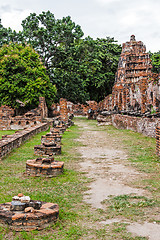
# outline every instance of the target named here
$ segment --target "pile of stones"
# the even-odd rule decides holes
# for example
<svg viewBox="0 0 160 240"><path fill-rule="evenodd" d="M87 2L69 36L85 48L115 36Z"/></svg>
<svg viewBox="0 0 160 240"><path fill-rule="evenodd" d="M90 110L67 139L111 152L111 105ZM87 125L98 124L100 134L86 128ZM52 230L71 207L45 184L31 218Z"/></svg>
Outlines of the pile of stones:
<svg viewBox="0 0 160 240"><path fill-rule="evenodd" d="M41 145L38 145L34 146L34 154L40 156L51 156L61 154L61 139L62 135L65 131L67 127L67 125L66 125L61 122L53 128L51 128L50 133L48 133L44 136L41 137Z"/></svg>

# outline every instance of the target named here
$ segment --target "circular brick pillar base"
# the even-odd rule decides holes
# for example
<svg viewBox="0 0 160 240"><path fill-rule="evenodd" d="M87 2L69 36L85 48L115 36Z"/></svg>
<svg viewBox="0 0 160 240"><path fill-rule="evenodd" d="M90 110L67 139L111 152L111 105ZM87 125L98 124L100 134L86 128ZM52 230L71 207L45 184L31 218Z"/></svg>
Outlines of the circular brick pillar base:
<svg viewBox="0 0 160 240"><path fill-rule="evenodd" d="M59 208L57 204L52 203L48 203L42 202L42 205L40 209L35 211L34 213L30 212L25 213L24 211L18 212L14 211L10 211L11 204L10 202L8 203L0 204L0 222L8 226L9 224L10 229L17 231L26 231L37 230L41 230L47 227L52 223L54 223L57 219L59 215Z"/></svg>
<svg viewBox="0 0 160 240"><path fill-rule="evenodd" d="M44 158L36 158L38 159L28 160L26 163L26 174L32 176L40 176L55 177L63 173L64 162L60 162L52 161L51 158L46 159Z"/></svg>

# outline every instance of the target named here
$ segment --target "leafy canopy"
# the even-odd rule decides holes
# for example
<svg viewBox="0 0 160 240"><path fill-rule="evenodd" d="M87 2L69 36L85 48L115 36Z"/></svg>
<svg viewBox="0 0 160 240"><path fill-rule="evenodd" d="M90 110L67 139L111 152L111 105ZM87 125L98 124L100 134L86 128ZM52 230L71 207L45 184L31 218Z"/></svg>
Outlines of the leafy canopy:
<svg viewBox="0 0 160 240"><path fill-rule="evenodd" d="M35 13L30 14L26 19L22 21L23 31L16 34L10 30L2 28L3 31L7 34L6 41L12 38L12 41L18 41L25 45L26 42L32 45L33 48L38 52L45 67L51 83L57 87L57 93L56 97L58 101L62 96L73 102L83 102L90 100L100 101L107 95L110 93L113 85L118 63L118 59L122 48L116 42L113 38L108 37L102 39L98 38L95 40L89 37L82 39L83 33L80 26L74 23L69 16L61 19L56 19L53 13L49 12L43 12L38 15Z"/></svg>
<svg viewBox="0 0 160 240"><path fill-rule="evenodd" d="M1 104L5 104L17 108L19 107L19 103L16 102L17 99L25 103L27 108L32 108L37 106L39 101L39 97L42 96L46 97L46 100L49 106L53 101L55 97L56 91L55 86L51 84L49 78L46 73L46 70L39 58L39 56L32 47L28 45L24 46L20 44L14 43L7 44L9 45L4 44L0 49L0 94Z"/></svg>
<svg viewBox="0 0 160 240"><path fill-rule="evenodd" d="M37 16L35 12L29 15L26 19L22 21L23 32L22 33L24 40L31 44L34 48L40 55L47 69L52 68L54 68L57 60L60 56L58 55L60 54L59 49L60 45L62 45L66 48L68 48L69 47L71 43L73 43L75 39L80 39L83 35L83 33L80 26L75 24L72 20L70 16L66 17L64 17L61 19L55 19L55 18L54 14L49 11L47 12L43 12Z"/></svg>
<svg viewBox="0 0 160 240"><path fill-rule="evenodd" d="M37 15L33 13L22 22L24 40L30 43L39 53L50 77L50 81L57 86L57 98L64 97L73 102L84 102L91 99L98 101L102 100L107 94L111 92L118 63L118 59L122 48L115 42L113 38L100 39L94 40L89 37L82 40L83 33L79 25L77 25L68 17L57 20L50 11Z"/></svg>
<svg viewBox="0 0 160 240"><path fill-rule="evenodd" d="M160 71L160 51L153 53L149 52L150 57L152 62L153 69L151 70L155 73L158 73L159 75Z"/></svg>

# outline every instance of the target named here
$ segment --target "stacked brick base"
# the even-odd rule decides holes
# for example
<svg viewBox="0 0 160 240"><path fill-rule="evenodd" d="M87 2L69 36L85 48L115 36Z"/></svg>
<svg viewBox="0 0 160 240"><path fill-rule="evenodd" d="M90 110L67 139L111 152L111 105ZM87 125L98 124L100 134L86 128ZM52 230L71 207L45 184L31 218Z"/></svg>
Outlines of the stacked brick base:
<svg viewBox="0 0 160 240"><path fill-rule="evenodd" d="M48 203L42 202L42 205L40 209L35 211L34 213L30 212L26 213L24 211L18 212L14 211L10 211L11 204L10 202L8 203L0 204L0 222L4 224L9 225L10 229L17 231L24 231L39 230L43 229L47 227L52 223L54 223L57 219L59 215L59 208L57 204L52 203Z"/></svg>
<svg viewBox="0 0 160 240"><path fill-rule="evenodd" d="M44 136L41 137L41 145L35 145L34 148L34 154L40 156L51 156L61 154L61 145L60 147L61 141L61 137L60 133L65 132L60 128L54 132L54 130L52 127L50 133L48 133Z"/></svg>
<svg viewBox="0 0 160 240"><path fill-rule="evenodd" d="M34 148L34 154L38 156L51 156L61 154L61 146L51 146L39 145L35 145Z"/></svg>
<svg viewBox="0 0 160 240"><path fill-rule="evenodd" d="M26 163L26 174L32 176L40 176L55 177L63 173L63 170L64 162L58 162L54 161L54 158L47 158L49 159L42 158L38 158L33 160L28 160Z"/></svg>

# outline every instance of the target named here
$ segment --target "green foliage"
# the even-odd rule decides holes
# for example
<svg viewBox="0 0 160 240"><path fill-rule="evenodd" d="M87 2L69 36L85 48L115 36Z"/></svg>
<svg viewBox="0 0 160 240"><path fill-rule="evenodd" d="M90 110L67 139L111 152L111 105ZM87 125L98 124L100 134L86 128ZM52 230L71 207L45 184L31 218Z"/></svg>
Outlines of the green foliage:
<svg viewBox="0 0 160 240"><path fill-rule="evenodd" d="M59 98L64 97L73 102L79 102L83 103L89 100L101 101L107 95L111 93L112 88L114 81L118 63L119 56L122 48L116 42L113 38L107 37L103 39L98 38L95 40L90 37L83 39L83 32L80 26L75 24L72 20L70 16L60 19L56 19L53 13L49 12L42 12L41 14L31 13L26 19L22 21L23 31L18 33L9 29L7 29L0 25L0 35L1 39L0 44L9 43L9 41L16 42L21 42L24 47L26 42L32 45L33 48L38 52L45 67L51 83L56 86L57 90L56 100L59 100Z"/></svg>
<svg viewBox="0 0 160 240"><path fill-rule="evenodd" d="M115 42L113 38L99 39L94 40L88 37L83 40L82 39L74 41L66 51L66 50L62 44L61 49L61 57L60 61L57 61L53 80L57 87L59 97L66 96L70 100L74 102L84 102L87 100L92 100L99 101L103 99L106 95L110 93L114 82L116 69L118 64L119 55L121 51L121 47L117 44Z"/></svg>
<svg viewBox="0 0 160 240"><path fill-rule="evenodd" d="M25 103L27 108L32 108L37 106L39 97L42 96L46 97L46 100L49 106L54 99L56 90L55 86L50 83L49 78L46 73L46 70L39 58L39 55L29 45L23 46L20 44L15 43L11 43L7 45L4 44L0 49L0 94L1 104L5 104L17 108L19 107L19 103L16 102L17 99Z"/></svg>
<svg viewBox="0 0 160 240"><path fill-rule="evenodd" d="M152 62L153 69L151 70L155 73L158 73L159 75L160 71L160 51L153 53L149 52L150 57Z"/></svg>
<svg viewBox="0 0 160 240"><path fill-rule="evenodd" d="M21 37L21 32L18 33L14 30L13 32L11 28L7 28L9 29L3 27L3 25L1 23L1 18L0 20L0 47L4 44L8 44L10 42L16 42L21 41L22 35Z"/></svg>
<svg viewBox="0 0 160 240"><path fill-rule="evenodd" d="M89 37L85 39L81 39L83 35L81 28L73 22L69 16L65 18L56 20L53 14L50 11L37 15L33 13L22 22L23 30L23 40L29 42L40 55L50 77L51 82L57 86L57 96L58 98L67 96L67 99L74 102L84 102L91 99L98 101L103 99L111 91L114 80L115 74L117 68L119 55L121 51L121 47L115 43L114 38L99 39L95 40Z"/></svg>
<svg viewBox="0 0 160 240"><path fill-rule="evenodd" d="M85 80L87 87L87 91L89 94L91 100L99 101L103 99L107 95L111 92L115 77L115 74L117 69L119 56L121 51L121 49L120 45L116 44L114 38L112 38L108 37L104 39L100 39L98 38L95 40L89 37L85 39L84 38L83 47L83 58L81 67L82 71L82 75Z"/></svg>
<svg viewBox="0 0 160 240"><path fill-rule="evenodd" d="M55 67L57 60L59 60L61 53L61 45L62 45L67 49L74 40L82 37L83 33L79 25L77 25L73 22L69 16L65 18L64 16L62 19L55 19L54 14L53 14L49 11L47 12L42 12L41 14L37 15L34 13L30 14L26 19L22 21L23 31L23 36L24 40L30 43L34 48L41 56L48 70Z"/></svg>

